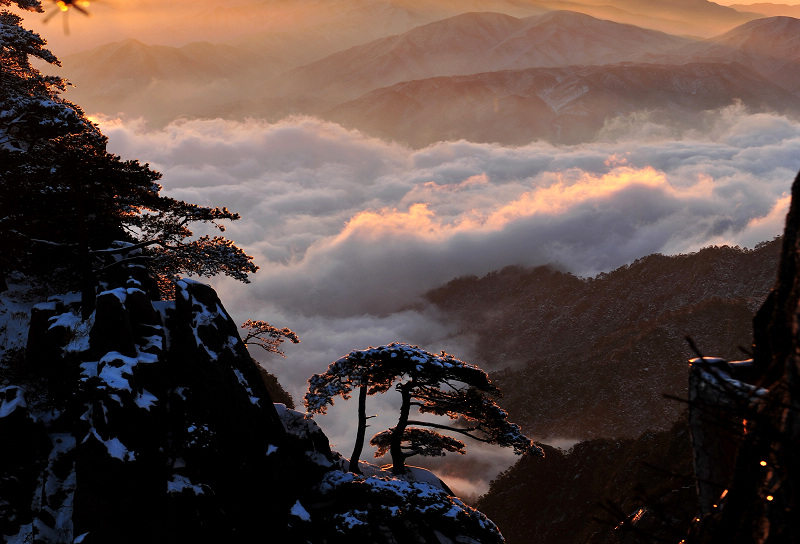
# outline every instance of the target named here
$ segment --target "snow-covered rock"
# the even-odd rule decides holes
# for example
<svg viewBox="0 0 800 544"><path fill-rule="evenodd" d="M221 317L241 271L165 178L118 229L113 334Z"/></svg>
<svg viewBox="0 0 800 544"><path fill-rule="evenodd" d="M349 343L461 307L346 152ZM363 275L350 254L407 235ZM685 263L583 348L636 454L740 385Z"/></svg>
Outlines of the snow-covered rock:
<svg viewBox="0 0 800 544"><path fill-rule="evenodd" d="M123 279L107 284L97 296L94 314L83 320L78 296L55 297L26 311L30 325L23 383L0 385L0 531L9 543L41 538L51 543L250 542L265 538L281 543L385 542L398 544L456 542L502 542L502 536L487 518L459 501L434 474L415 468L399 479L378 468L365 478L341 470L345 461L332 450L324 433L310 416L273 403L257 368L238 335L238 330L212 288L194 281L179 281L174 301L151 301L151 294L139 288L140 280ZM13 359L21 365L20 348Z"/></svg>
<svg viewBox="0 0 800 544"><path fill-rule="evenodd" d="M483 514L465 504L442 486L440 480L433 484L427 474L410 472L403 478L359 475L349 472L334 470L327 473L309 495L304 497L294 505L292 512L300 521L290 520L292 536L297 539L318 542L424 543L439 544L452 542L467 543L503 543L503 538L496 526ZM424 480L417 480L413 474L421 476Z"/></svg>

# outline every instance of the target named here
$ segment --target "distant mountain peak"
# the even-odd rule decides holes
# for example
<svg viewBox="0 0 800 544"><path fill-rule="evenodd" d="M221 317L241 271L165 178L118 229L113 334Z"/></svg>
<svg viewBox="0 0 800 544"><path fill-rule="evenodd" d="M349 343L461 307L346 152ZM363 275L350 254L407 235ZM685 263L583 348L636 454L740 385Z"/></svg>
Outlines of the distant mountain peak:
<svg viewBox="0 0 800 544"><path fill-rule="evenodd" d="M782 35L780 36L797 37L800 30L800 19L788 16L772 16L758 19L747 22L727 32L716 39L728 36L733 36L740 35L744 33Z"/></svg>
<svg viewBox="0 0 800 544"><path fill-rule="evenodd" d="M786 62L796 62L800 57L800 19L786 16L774 16L749 21L725 33L688 48L696 53L717 56L726 56L725 48L732 52L745 55L752 58L753 67L767 76L771 76L770 70L782 70L781 66L771 67L768 62L763 62L769 59L780 59L781 63Z"/></svg>

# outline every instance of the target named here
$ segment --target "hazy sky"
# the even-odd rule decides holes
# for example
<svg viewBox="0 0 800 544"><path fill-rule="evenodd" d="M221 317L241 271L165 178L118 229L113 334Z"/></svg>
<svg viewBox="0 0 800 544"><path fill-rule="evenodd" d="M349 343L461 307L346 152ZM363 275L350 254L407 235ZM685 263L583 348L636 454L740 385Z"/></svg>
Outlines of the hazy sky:
<svg viewBox="0 0 800 544"><path fill-rule="evenodd" d="M735 5L748 5L758 3L762 3L748 0L720 0L714 3L726 6ZM779 5L788 5L792 6L796 5L800 5L800 3L796 2L762 2L765 3L769 3Z"/></svg>
<svg viewBox="0 0 800 544"><path fill-rule="evenodd" d="M132 37L151 45L183 45L192 41L224 41L269 28L285 31L298 25L305 26L328 22L343 12L338 9L328 12L319 6L337 5L338 0L318 0L300 3L278 0L138 0L134 2L119 0L93 0L88 8L90 16L85 16L73 10L65 15L58 13L51 17L34 14L24 14L26 27L34 29L46 38L52 50L59 56ZM56 11L55 2L42 0L48 15ZM725 0L716 3L723 5L751 3L746 1ZM794 5L798 2L772 2L776 4ZM424 8L428 2L420 2ZM648 13L644 7L642 13Z"/></svg>

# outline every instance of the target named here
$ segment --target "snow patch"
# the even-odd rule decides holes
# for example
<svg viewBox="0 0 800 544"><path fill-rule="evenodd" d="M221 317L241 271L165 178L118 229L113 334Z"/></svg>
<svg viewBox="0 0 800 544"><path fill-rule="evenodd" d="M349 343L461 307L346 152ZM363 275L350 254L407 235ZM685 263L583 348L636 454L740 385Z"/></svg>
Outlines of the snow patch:
<svg viewBox="0 0 800 544"><path fill-rule="evenodd" d="M298 438L309 438L312 434L317 434L322 432L316 422L308 415L294 410L288 409L283 403L275 403L275 408L287 433Z"/></svg>
<svg viewBox="0 0 800 544"><path fill-rule="evenodd" d="M120 302L124 304L127 298L128 291L125 287L119 287L114 289L108 290L101 292L98 296L109 294L114 295Z"/></svg>
<svg viewBox="0 0 800 544"><path fill-rule="evenodd" d="M105 440L100 436L95 428L91 428L89 432L82 442L86 442L92 436L105 446L109 456L120 460L124 462L131 461L135 461L135 453L131 451L116 437Z"/></svg>
<svg viewBox="0 0 800 544"><path fill-rule="evenodd" d="M0 418L4 418L6 417L18 409L23 409L27 408L27 404L24 398L24 393L23 389L17 386L7 386L9 387L0 388L0 399L2 402L0 405Z"/></svg>
<svg viewBox="0 0 800 544"><path fill-rule="evenodd" d="M171 479L167 483L167 489L168 493L181 493L186 491L194 493L196 495L200 495L206 493L202 485L203 484L194 484L185 476L177 474L173 474Z"/></svg>
<svg viewBox="0 0 800 544"><path fill-rule="evenodd" d="M364 486L364 490L384 510L392 516L415 512L440 519L446 518L458 525L469 519L486 531L498 532L497 527L483 514L468 506L444 488L440 480L423 469L411 471L407 478L413 478L415 473L420 477L435 481L436 484L420 481L406 481L395 477L385 478L374 476L367 477L359 476L349 472L331 471L323 477L317 488L322 495L328 495L343 486ZM341 522L340 527L350 529L358 524L349 525L350 520L362 520L362 512L354 509L338 515Z"/></svg>
<svg viewBox="0 0 800 544"><path fill-rule="evenodd" d="M151 348L156 348L160 350L164 350L163 340L165 339L159 335L151 335L153 336L143 337L142 340L144 344L139 346L140 351L146 351ZM160 330L163 330L163 327L157 326L151 326Z"/></svg>
<svg viewBox="0 0 800 544"><path fill-rule="evenodd" d="M20 527L20 531L16 535L4 536L6 544L24 544L29 543L33 541L33 528L32 524L28 524Z"/></svg>
<svg viewBox="0 0 800 544"><path fill-rule="evenodd" d="M135 404L139 407L148 411L153 407L158 400L154 395L145 389L134 398Z"/></svg>
<svg viewBox="0 0 800 544"><path fill-rule="evenodd" d="M73 538L73 530L72 515L74 494L77 483L74 462L70 463L70 469L64 477L56 475L63 472L64 459L70 456L76 445L75 439L71 434L63 433L52 433L50 437L53 447L48 457L47 465L41 476L37 489L34 494L33 510L48 514L39 516L30 525L32 533L37 535L36 542L70 542Z"/></svg>
<svg viewBox="0 0 800 544"><path fill-rule="evenodd" d="M237 369L232 367L232 369L238 380L240 384L245 390L249 397L251 404L258 406L260 406L259 402L259 398L255 395L246 379L241 371Z"/></svg>
<svg viewBox="0 0 800 544"><path fill-rule="evenodd" d="M315 452L308 451L305 456L312 462L327 469L335 465L323 454L319 452L313 451Z"/></svg>
<svg viewBox="0 0 800 544"><path fill-rule="evenodd" d="M19 277L13 275L7 279L8 289L0 294L0 360L9 351L24 349L27 343L31 312L33 308L42 303L35 300L31 293L30 286ZM52 309L55 310L56 304L52 302Z"/></svg>
<svg viewBox="0 0 800 544"><path fill-rule="evenodd" d="M103 442L110 456L123 461L131 461L135 460L135 454L127 449L118 438L114 437Z"/></svg>
<svg viewBox="0 0 800 544"><path fill-rule="evenodd" d="M70 311L54 316L49 319L49 325L48 330L57 327L62 327L68 330L70 339L68 343L64 348L64 352L69 353L78 353L88 351L90 347L89 340L89 336L95 320L95 313L92 313L88 319L84 320L78 315Z"/></svg>
<svg viewBox="0 0 800 544"><path fill-rule="evenodd" d="M334 517L340 524L350 530L357 526L368 526L366 519L370 513L365 510L354 509L342 514L336 514Z"/></svg>
<svg viewBox="0 0 800 544"><path fill-rule="evenodd" d="M307 510L303 507L299 500L292 506L290 511L291 515L298 517L304 521L311 521L311 517Z"/></svg>
<svg viewBox="0 0 800 544"><path fill-rule="evenodd" d="M81 375L87 378L97 377L101 380L110 388L116 390L124 390L132 393L132 388L128 380L133 377L134 367L139 364L150 364L158 361L158 356L154 354L139 352L136 357L129 357L115 351L106 353L99 361L84 362L80 366L82 370Z"/></svg>
<svg viewBox="0 0 800 544"><path fill-rule="evenodd" d="M190 285L197 285L204 286L208 287L208 284L189 278L182 278L175 282L185 292L188 289Z"/></svg>

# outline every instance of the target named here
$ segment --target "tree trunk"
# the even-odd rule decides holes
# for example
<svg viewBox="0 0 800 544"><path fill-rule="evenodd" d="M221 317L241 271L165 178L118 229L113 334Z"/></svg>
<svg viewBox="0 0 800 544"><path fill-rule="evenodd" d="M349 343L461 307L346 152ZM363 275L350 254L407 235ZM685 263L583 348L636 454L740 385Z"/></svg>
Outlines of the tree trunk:
<svg viewBox="0 0 800 544"><path fill-rule="evenodd" d="M390 447L390 452L393 463L392 474L404 474L406 470L404 463L406 457L402 450L402 439L409 420L412 382L398 386L402 399L399 420L392 433Z"/></svg>
<svg viewBox="0 0 800 544"><path fill-rule="evenodd" d="M358 401L358 428L353 451L350 459L349 470L357 475L362 473L359 467L359 460L363 449L367 424L366 408L367 384L360 386Z"/></svg>

